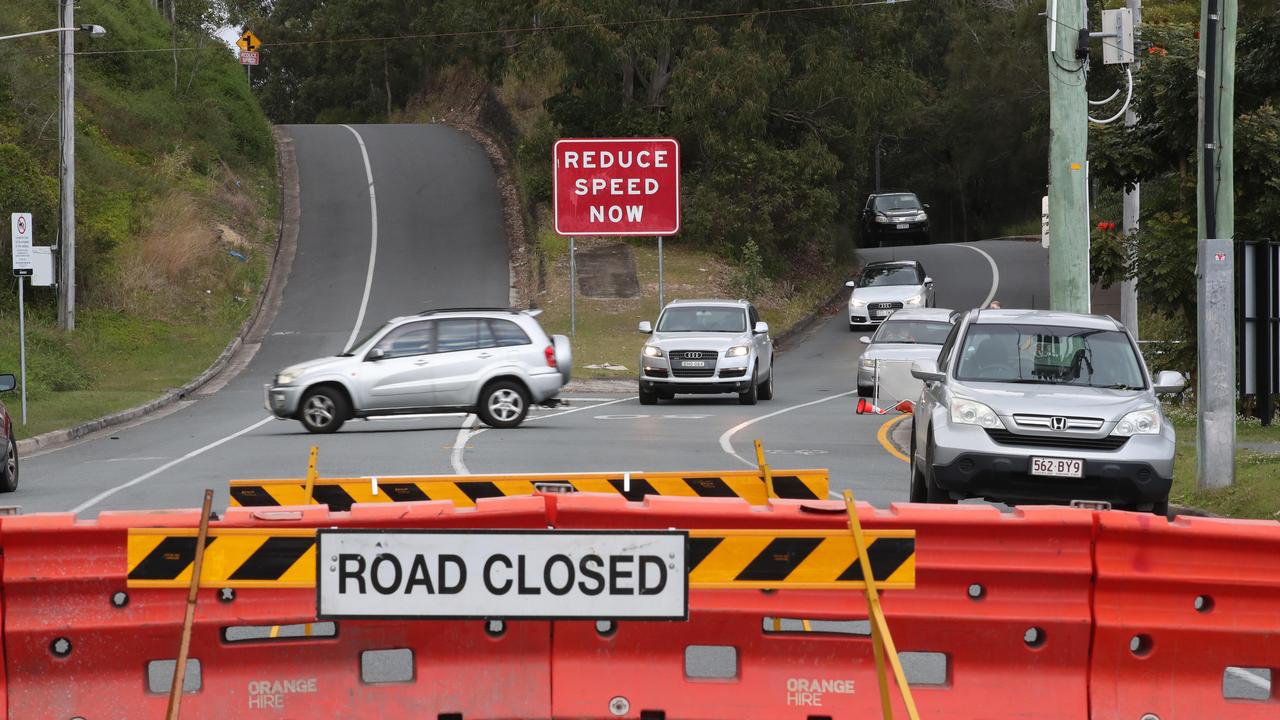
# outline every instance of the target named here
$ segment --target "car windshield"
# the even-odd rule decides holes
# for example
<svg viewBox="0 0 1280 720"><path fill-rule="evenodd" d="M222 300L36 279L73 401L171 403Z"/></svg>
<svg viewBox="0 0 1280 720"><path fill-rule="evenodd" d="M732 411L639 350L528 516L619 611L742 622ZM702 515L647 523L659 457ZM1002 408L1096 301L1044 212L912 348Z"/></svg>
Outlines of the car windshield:
<svg viewBox="0 0 1280 720"><path fill-rule="evenodd" d="M869 266L863 272L858 282L858 287L904 286L921 284L915 267L898 265L899 266Z"/></svg>
<svg viewBox="0 0 1280 720"><path fill-rule="evenodd" d="M896 320L890 319L881 325L872 339L872 343L897 343L943 345L952 327L951 323L944 321L918 320Z"/></svg>
<svg viewBox="0 0 1280 720"><path fill-rule="evenodd" d="M956 374L961 381L974 381L1083 386L1127 390L1143 390L1146 385L1140 362L1127 336L1121 331L1035 325L978 325L971 326L965 338Z"/></svg>
<svg viewBox="0 0 1280 720"><path fill-rule="evenodd" d="M370 344L374 338L378 336L391 327L392 322L386 322L364 336L355 343L349 346L349 351L337 355L340 357L351 357L365 350L366 346Z"/></svg>
<svg viewBox="0 0 1280 720"><path fill-rule="evenodd" d="M909 194L902 194L898 195L886 195L878 196L875 200L875 210L881 212L888 212L908 210L920 210L921 206L916 196Z"/></svg>
<svg viewBox="0 0 1280 720"><path fill-rule="evenodd" d="M657 328L657 332L744 332L746 328L746 312L740 308L726 307L709 307L684 306L668 308L663 314Z"/></svg>

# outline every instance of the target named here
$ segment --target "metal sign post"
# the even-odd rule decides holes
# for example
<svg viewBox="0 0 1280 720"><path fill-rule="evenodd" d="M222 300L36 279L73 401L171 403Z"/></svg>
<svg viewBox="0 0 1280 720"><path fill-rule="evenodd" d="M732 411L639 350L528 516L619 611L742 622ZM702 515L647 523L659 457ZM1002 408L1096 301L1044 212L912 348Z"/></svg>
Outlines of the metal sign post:
<svg viewBox="0 0 1280 720"><path fill-rule="evenodd" d="M569 291L571 322L571 335L576 335L576 268L575 241L573 237L569 237L570 274Z"/></svg>
<svg viewBox="0 0 1280 720"><path fill-rule="evenodd" d="M25 278L34 274L35 265L34 261L32 217L30 213L11 213L12 273L18 278L18 290L20 349L21 413L23 426L27 424L27 399L25 345L25 305L24 294Z"/></svg>
<svg viewBox="0 0 1280 720"><path fill-rule="evenodd" d="M659 312L665 306L664 297L664 259L663 236L657 236L658 246L658 281L659 303Z"/></svg>

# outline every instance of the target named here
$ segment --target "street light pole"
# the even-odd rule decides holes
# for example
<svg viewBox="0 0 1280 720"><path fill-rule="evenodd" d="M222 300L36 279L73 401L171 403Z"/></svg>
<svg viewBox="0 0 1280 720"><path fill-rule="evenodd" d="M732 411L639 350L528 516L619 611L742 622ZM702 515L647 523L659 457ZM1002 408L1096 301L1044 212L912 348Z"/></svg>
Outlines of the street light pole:
<svg viewBox="0 0 1280 720"><path fill-rule="evenodd" d="M59 240L59 272L58 317L60 327L67 332L75 330L75 140L74 113L74 52L75 42L74 27L74 0L61 0L62 26L69 30L61 35L60 109L61 113L60 134L61 156L60 162L61 196L61 216Z"/></svg>

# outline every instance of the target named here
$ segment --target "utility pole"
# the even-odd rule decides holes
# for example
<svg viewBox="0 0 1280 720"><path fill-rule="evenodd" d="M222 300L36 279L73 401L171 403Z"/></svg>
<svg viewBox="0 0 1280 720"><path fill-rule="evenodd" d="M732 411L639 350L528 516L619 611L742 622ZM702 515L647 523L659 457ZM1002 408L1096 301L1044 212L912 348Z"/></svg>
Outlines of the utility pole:
<svg viewBox="0 0 1280 720"><path fill-rule="evenodd" d="M74 55L76 26L74 20L74 0L60 0L63 32L61 34L60 141L61 149L60 172L61 219L59 238L59 273L58 318L60 327L67 331L73 331L75 327L75 139L74 112Z"/></svg>
<svg viewBox="0 0 1280 720"><path fill-rule="evenodd" d="M1047 0L1048 62L1050 97L1050 129L1049 176L1050 278L1051 307L1055 310L1086 313L1090 310L1089 245L1089 217L1087 179L1087 125L1088 103L1086 88L1088 46L1080 47L1080 30L1087 27L1085 0Z"/></svg>
<svg viewBox="0 0 1280 720"><path fill-rule="evenodd" d="M1198 183L1198 236L1197 297L1199 310L1197 396L1197 486L1202 489L1223 488L1234 484L1235 466L1236 371L1235 354L1233 151L1234 90L1237 0L1202 0L1200 61L1200 119Z"/></svg>
<svg viewBox="0 0 1280 720"><path fill-rule="evenodd" d="M1135 338L1139 338L1137 280L1132 277L1123 279L1120 289L1121 322ZM1123 205L1123 231L1127 237L1132 237L1139 230L1140 216L1140 185L1135 182L1132 186L1124 188ZM1135 36L1140 35L1142 0L1126 0L1132 15L1132 24ZM1139 119L1131 104L1125 115L1125 127L1134 127ZM1136 71L1138 64L1135 57L1132 64Z"/></svg>

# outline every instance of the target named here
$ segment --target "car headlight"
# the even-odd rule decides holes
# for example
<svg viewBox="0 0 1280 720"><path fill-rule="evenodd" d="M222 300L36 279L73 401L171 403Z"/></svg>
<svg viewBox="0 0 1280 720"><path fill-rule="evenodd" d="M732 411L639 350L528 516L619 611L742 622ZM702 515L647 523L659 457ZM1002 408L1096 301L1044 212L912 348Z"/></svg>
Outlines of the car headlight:
<svg viewBox="0 0 1280 720"><path fill-rule="evenodd" d="M726 357L744 357L749 354L750 348L744 345L730 347L726 352Z"/></svg>
<svg viewBox="0 0 1280 720"><path fill-rule="evenodd" d="M663 351L658 346L650 345L645 345L642 352L645 357L659 358L663 357Z"/></svg>
<svg viewBox="0 0 1280 720"><path fill-rule="evenodd" d="M866 370L870 371L875 369L875 359L859 359L859 368L862 370Z"/></svg>
<svg viewBox="0 0 1280 720"><path fill-rule="evenodd" d="M301 371L290 369L285 369L276 375L275 382L278 385L287 385L292 383L301 375Z"/></svg>
<svg viewBox="0 0 1280 720"><path fill-rule="evenodd" d="M922 292L912 296L904 300L904 305L919 305L923 303L924 299L924 293Z"/></svg>
<svg viewBox="0 0 1280 720"><path fill-rule="evenodd" d="M856 309L861 308L865 308L868 302L865 300L855 298L851 298L850 305L851 307Z"/></svg>
<svg viewBox="0 0 1280 720"><path fill-rule="evenodd" d="M999 428L1004 426L996 413L987 405L971 400L956 398L950 402L950 418L952 423L975 425L985 428Z"/></svg>
<svg viewBox="0 0 1280 720"><path fill-rule="evenodd" d="M1136 435L1152 435L1159 434L1161 430L1160 413L1155 409L1148 409L1128 413L1117 423L1110 435L1116 436L1129 437Z"/></svg>
<svg viewBox="0 0 1280 720"><path fill-rule="evenodd" d="M894 219L886 216L881 215L876 217L875 221L879 223L891 223L898 222Z"/></svg>
<svg viewBox="0 0 1280 720"><path fill-rule="evenodd" d="M916 214L911 220L914 222L922 222L927 221L927 214L922 211Z"/></svg>

